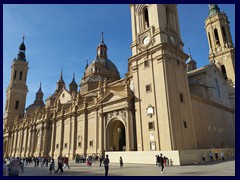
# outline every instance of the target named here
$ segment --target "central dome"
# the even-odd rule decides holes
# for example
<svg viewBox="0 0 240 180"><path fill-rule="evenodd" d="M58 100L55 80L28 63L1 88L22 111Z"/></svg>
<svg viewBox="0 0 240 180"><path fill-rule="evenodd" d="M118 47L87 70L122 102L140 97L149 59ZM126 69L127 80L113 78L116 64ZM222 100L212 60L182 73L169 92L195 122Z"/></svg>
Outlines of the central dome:
<svg viewBox="0 0 240 180"><path fill-rule="evenodd" d="M96 57L90 65L86 65L88 66L85 68L84 76L81 81L80 83L81 91L89 91L98 87L98 82L106 79L108 84L109 83L110 83L120 79L120 76L118 71L116 67L111 60L108 59L107 54L107 47L104 42L103 40L103 36L102 34L101 42L98 46L97 49L97 53Z"/></svg>

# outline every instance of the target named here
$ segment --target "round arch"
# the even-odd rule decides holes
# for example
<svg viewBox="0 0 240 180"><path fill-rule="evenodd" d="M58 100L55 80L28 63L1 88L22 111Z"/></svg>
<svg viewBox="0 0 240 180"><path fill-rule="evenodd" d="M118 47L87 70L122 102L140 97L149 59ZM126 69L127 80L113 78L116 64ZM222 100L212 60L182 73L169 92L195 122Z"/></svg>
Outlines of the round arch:
<svg viewBox="0 0 240 180"><path fill-rule="evenodd" d="M115 117L116 118L111 119L108 123L106 127L106 150L109 151L124 151L126 147L126 130L124 121L119 118Z"/></svg>

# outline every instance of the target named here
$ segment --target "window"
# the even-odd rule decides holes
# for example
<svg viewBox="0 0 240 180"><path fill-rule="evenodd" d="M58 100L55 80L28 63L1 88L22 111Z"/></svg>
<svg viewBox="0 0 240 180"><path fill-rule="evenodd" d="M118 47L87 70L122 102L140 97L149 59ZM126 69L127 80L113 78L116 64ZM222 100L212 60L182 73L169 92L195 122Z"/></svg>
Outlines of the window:
<svg viewBox="0 0 240 180"><path fill-rule="evenodd" d="M64 148L67 148L68 147L68 143L65 143L64 146Z"/></svg>
<svg viewBox="0 0 240 180"><path fill-rule="evenodd" d="M93 147L93 140L89 142L89 146L92 147Z"/></svg>
<svg viewBox="0 0 240 180"><path fill-rule="evenodd" d="M187 128L187 123L188 122L184 121L184 128Z"/></svg>
<svg viewBox="0 0 240 180"><path fill-rule="evenodd" d="M148 129L150 130L154 130L154 122L148 122Z"/></svg>
<svg viewBox="0 0 240 180"><path fill-rule="evenodd" d="M227 76L225 66L223 64L221 67L222 74L225 80L226 79L227 81Z"/></svg>
<svg viewBox="0 0 240 180"><path fill-rule="evenodd" d="M166 7L166 24L169 25L169 9L170 8Z"/></svg>
<svg viewBox="0 0 240 180"><path fill-rule="evenodd" d="M22 80L22 74L23 74L21 70L20 73L19 80Z"/></svg>
<svg viewBox="0 0 240 180"><path fill-rule="evenodd" d="M56 144L56 149L59 149L59 144Z"/></svg>
<svg viewBox="0 0 240 180"><path fill-rule="evenodd" d="M177 64L180 65L180 61L181 60L177 59Z"/></svg>
<svg viewBox="0 0 240 180"><path fill-rule="evenodd" d="M145 29L149 28L149 19L148 10L146 7L144 10L144 27Z"/></svg>
<svg viewBox="0 0 240 180"><path fill-rule="evenodd" d="M150 150L155 150L155 142L150 142Z"/></svg>
<svg viewBox="0 0 240 180"><path fill-rule="evenodd" d="M227 42L226 32L224 26L222 26L221 29L222 29L222 33L224 42Z"/></svg>
<svg viewBox="0 0 240 180"><path fill-rule="evenodd" d="M147 85L146 86L145 89L146 87L146 92L151 92L151 84Z"/></svg>
<svg viewBox="0 0 240 180"><path fill-rule="evenodd" d="M19 101L16 101L15 104L15 109L17 110L19 106Z"/></svg>
<svg viewBox="0 0 240 180"><path fill-rule="evenodd" d="M214 33L217 46L218 45L220 45L218 33L217 29L214 29Z"/></svg>
<svg viewBox="0 0 240 180"><path fill-rule="evenodd" d="M81 148L82 146L82 142L78 142L78 148Z"/></svg>
<svg viewBox="0 0 240 180"><path fill-rule="evenodd" d="M17 71L14 71L14 81L16 79Z"/></svg>
<svg viewBox="0 0 240 180"><path fill-rule="evenodd" d="M220 93L218 81L219 80L215 79L216 86L219 98L220 98Z"/></svg>
<svg viewBox="0 0 240 180"><path fill-rule="evenodd" d="M145 68L150 66L149 61L150 60L146 60L145 62L144 60L144 66Z"/></svg>
<svg viewBox="0 0 240 180"><path fill-rule="evenodd" d="M180 102L184 102L184 98L182 93L179 94Z"/></svg>

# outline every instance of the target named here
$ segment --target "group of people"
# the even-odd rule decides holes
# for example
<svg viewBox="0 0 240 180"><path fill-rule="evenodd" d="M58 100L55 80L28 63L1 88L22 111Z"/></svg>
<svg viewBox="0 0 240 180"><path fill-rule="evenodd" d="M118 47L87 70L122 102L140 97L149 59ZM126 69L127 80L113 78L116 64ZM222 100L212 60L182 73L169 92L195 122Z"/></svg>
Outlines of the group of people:
<svg viewBox="0 0 240 180"><path fill-rule="evenodd" d="M210 161L214 161L214 157L215 155L215 160L220 160L224 161L225 159L225 155L223 151L221 152L220 153L220 158L218 152L215 152L214 154L210 151L208 152ZM205 154L206 153L202 153L202 161L205 162L206 161Z"/></svg>

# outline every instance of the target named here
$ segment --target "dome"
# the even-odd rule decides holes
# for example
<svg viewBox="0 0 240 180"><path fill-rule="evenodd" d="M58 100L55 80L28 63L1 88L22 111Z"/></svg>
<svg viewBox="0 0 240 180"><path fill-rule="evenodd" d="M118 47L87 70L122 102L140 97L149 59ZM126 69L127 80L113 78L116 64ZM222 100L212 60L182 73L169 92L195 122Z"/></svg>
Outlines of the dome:
<svg viewBox="0 0 240 180"><path fill-rule="evenodd" d="M108 59L102 60L100 60L96 58L86 69L85 72L85 76L89 76L93 74L93 67L95 64L99 64L102 68L101 68L104 72L104 70L107 71L113 71L111 72L118 74L119 76L119 73L116 67L112 62L112 61Z"/></svg>

